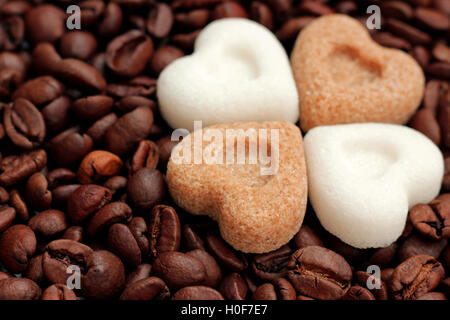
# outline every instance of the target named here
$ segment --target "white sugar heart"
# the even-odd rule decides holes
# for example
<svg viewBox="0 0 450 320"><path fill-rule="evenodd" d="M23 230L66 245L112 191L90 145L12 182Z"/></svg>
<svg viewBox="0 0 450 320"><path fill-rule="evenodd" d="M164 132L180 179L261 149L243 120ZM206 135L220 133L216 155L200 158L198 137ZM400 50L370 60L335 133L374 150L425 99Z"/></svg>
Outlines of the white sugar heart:
<svg viewBox="0 0 450 320"><path fill-rule="evenodd" d="M418 203L427 203L438 195L443 175L443 156L433 142L419 132L405 126L386 124L367 123L316 127L309 131L304 140L304 146L308 171L309 195L311 203L323 227L346 243L358 248L383 247L390 245L400 236L404 228L409 208Z"/></svg>
<svg viewBox="0 0 450 320"><path fill-rule="evenodd" d="M185 128L192 131L194 120L202 120L204 126L222 123L254 121L270 121L281 120L295 123L298 119L299 114L297 90L286 52L273 34L261 25L246 19L230 18L215 21L208 25L199 35L195 43L194 54L176 60L164 69L157 82L157 92L161 114L172 128Z"/></svg>

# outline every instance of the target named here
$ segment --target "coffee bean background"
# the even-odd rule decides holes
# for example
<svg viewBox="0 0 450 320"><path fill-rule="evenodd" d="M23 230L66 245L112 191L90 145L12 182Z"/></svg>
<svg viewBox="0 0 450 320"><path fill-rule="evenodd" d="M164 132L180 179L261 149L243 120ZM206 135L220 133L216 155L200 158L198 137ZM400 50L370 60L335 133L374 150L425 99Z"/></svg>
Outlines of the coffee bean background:
<svg viewBox="0 0 450 320"><path fill-rule="evenodd" d="M293 0L228 1L224 0L179 0L160 2L151 0L23 1L0 1L0 192L0 299L41 299L45 300L104 299L144 300L183 299L266 299L303 300L318 299L377 300L398 299L442 300L450 297L450 195L450 140L450 0L371 1ZM255 20L273 31L289 53L299 32L318 16L333 13L349 14L365 24L367 7L373 4L381 6L382 30L370 30L373 39L384 46L400 49L412 55L422 67L427 78L426 90L422 105L408 124L426 135L441 148L446 158L446 169L441 196L429 203L412 207L403 235L388 248L361 250L345 244L322 228L310 207L301 230L290 243L273 252L255 255L236 252L221 238L215 223L211 219L191 215L178 208L169 197L164 175L171 149L177 144L170 140L171 131L160 117L155 93L158 74L173 60L191 53L196 36L209 21L229 17L241 17ZM67 30L66 7L76 3L81 9L81 30ZM65 271L71 264L81 271L81 289L70 289L65 285L69 275ZM367 287L368 265L377 265L382 269L380 287L373 289Z"/></svg>

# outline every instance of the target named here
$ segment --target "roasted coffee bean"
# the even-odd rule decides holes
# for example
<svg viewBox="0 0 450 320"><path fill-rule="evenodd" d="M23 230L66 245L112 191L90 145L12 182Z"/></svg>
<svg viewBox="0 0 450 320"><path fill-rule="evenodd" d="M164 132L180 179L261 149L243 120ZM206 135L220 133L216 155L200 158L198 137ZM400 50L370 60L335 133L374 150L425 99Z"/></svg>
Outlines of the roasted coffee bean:
<svg viewBox="0 0 450 320"><path fill-rule="evenodd" d="M69 198L74 191L80 187L80 185L78 184L68 184L70 185L66 185L60 186L52 190L52 199L53 197L52 206L53 206L57 208L61 208L63 209L67 207L67 203Z"/></svg>
<svg viewBox="0 0 450 320"><path fill-rule="evenodd" d="M139 76L128 81L124 81L120 83L116 84L112 83L107 85L106 91L108 94L116 97L121 98L129 96L142 96L146 97L151 95L155 93L156 89L156 80L145 76Z"/></svg>
<svg viewBox="0 0 450 320"><path fill-rule="evenodd" d="M450 21L449 17L445 14L433 9L421 7L418 7L414 13L414 17L417 22L421 25L432 30L437 31L447 31L450 27Z"/></svg>
<svg viewBox="0 0 450 320"><path fill-rule="evenodd" d="M30 279L39 284L43 283L45 280L45 275L43 269L43 254L38 254L40 255L35 255L30 261L28 265L28 267L24 275L26 278Z"/></svg>
<svg viewBox="0 0 450 320"><path fill-rule="evenodd" d="M107 242L109 249L120 257L122 261L131 265L136 266L140 264L142 259L141 252L136 240L133 235L129 228L125 224L117 223L112 225L109 229L107 237Z"/></svg>
<svg viewBox="0 0 450 320"><path fill-rule="evenodd" d="M146 29L150 35L156 38L164 38L169 34L172 27L173 22L174 18L170 6L164 3L156 3L153 7L149 12L147 19L146 25Z"/></svg>
<svg viewBox="0 0 450 320"><path fill-rule="evenodd" d="M189 255L179 252L173 251L162 253L157 257L152 266L152 272L156 275L162 278L171 289L178 289L183 287L202 284L206 278L206 268L200 260Z"/></svg>
<svg viewBox="0 0 450 320"><path fill-rule="evenodd" d="M13 189L10 193L9 200L9 205L15 209L16 215L23 222L28 220L29 218L29 212L26 204L24 200L17 190Z"/></svg>
<svg viewBox="0 0 450 320"><path fill-rule="evenodd" d="M29 220L28 225L36 234L41 236L48 237L56 235L64 231L68 226L65 215L62 211L51 209L42 212L33 217Z"/></svg>
<svg viewBox="0 0 450 320"><path fill-rule="evenodd" d="M116 122L118 118L115 113L109 113L95 122L86 132L92 139L95 143L100 143L103 139L104 136L109 128Z"/></svg>
<svg viewBox="0 0 450 320"><path fill-rule="evenodd" d="M142 264L138 266L134 270L129 273L126 280L126 287L138 281L145 279L149 277L152 269L152 266L149 264Z"/></svg>
<svg viewBox="0 0 450 320"><path fill-rule="evenodd" d="M159 75L165 68L168 65L175 60L184 56L184 52L181 50L173 46L162 46L156 50L151 60L149 65L150 67L150 71L155 75Z"/></svg>
<svg viewBox="0 0 450 320"><path fill-rule="evenodd" d="M205 247L204 242L194 231L189 225L185 224L183 227L182 232L182 240L181 242L185 249L187 250L191 250L200 249L205 250Z"/></svg>
<svg viewBox="0 0 450 320"><path fill-rule="evenodd" d="M75 293L70 289L66 286L61 284L54 284L49 287L42 292L41 300L78 300L78 299Z"/></svg>
<svg viewBox="0 0 450 320"><path fill-rule="evenodd" d="M204 281L202 284L206 286L212 287L216 287L220 281L222 277L222 272L219 266L214 258L210 254L205 251L200 249L196 249L188 252L186 254L192 257L196 258L202 262L205 267L206 272L206 276Z"/></svg>
<svg viewBox="0 0 450 320"><path fill-rule="evenodd" d="M125 288L120 297L121 300L164 300L170 298L170 292L164 281L159 278L155 277L151 277L134 282Z"/></svg>
<svg viewBox="0 0 450 320"><path fill-rule="evenodd" d="M99 232L103 230L112 224L122 222L127 224L131 221L132 217L132 211L130 207L126 204L122 202L113 202L106 205L94 214L87 227L86 232L88 235L92 237Z"/></svg>
<svg viewBox="0 0 450 320"><path fill-rule="evenodd" d="M27 178L34 173L41 170L46 165L47 161L47 155L45 151L41 149L25 153L24 153L19 156L11 156L1 159L0 166L0 185L7 186L11 186Z"/></svg>
<svg viewBox="0 0 450 320"><path fill-rule="evenodd" d="M176 0L171 3L171 7L173 11L180 10L189 10L199 8L208 8L212 6L221 2L223 0L187 0L189 1L183 0Z"/></svg>
<svg viewBox="0 0 450 320"><path fill-rule="evenodd" d="M274 28L274 18L272 12L269 7L265 4L261 2L257 1L252 1L251 6L250 13L251 19L261 24L267 28L271 30Z"/></svg>
<svg viewBox="0 0 450 320"><path fill-rule="evenodd" d="M440 292L429 292L422 296L417 299L418 300L448 300L445 294L444 294Z"/></svg>
<svg viewBox="0 0 450 320"><path fill-rule="evenodd" d="M290 282L283 278L277 278L272 281L277 297L278 300L296 300L296 292L294 288Z"/></svg>
<svg viewBox="0 0 450 320"><path fill-rule="evenodd" d="M395 268L390 281L390 288L393 298L397 300L414 300L427 293L433 291L444 277L444 270L441 264L432 257L425 255L417 255L408 259Z"/></svg>
<svg viewBox="0 0 450 320"><path fill-rule="evenodd" d="M426 48L422 46L415 46L412 50L411 52L411 56L417 61L422 68L426 68L426 67L429 63L430 59L430 55Z"/></svg>
<svg viewBox="0 0 450 320"><path fill-rule="evenodd" d="M124 267L120 259L116 256L108 251L101 250L99 251L95 251L87 257L85 273L81 276L81 291L85 297L93 299L107 299L111 298L117 294L123 289L125 282L125 274Z"/></svg>
<svg viewBox="0 0 450 320"><path fill-rule="evenodd" d="M42 261L43 269L46 279L52 283L66 284L69 277L76 271L73 267L77 267L83 276L88 269L87 265L89 256L93 253L93 250L89 247L76 241L63 239L58 240L55 240L49 243L45 249ZM67 268L72 267L72 270Z"/></svg>
<svg viewBox="0 0 450 320"><path fill-rule="evenodd" d="M255 275L263 280L273 280L277 278L283 277L287 274L287 270L286 266L292 253L292 250L286 244L280 248L274 251L268 253L262 254L258 254L254 255L251 267Z"/></svg>
<svg viewBox="0 0 450 320"><path fill-rule="evenodd" d="M195 30L195 31L188 33L177 34L172 36L170 40L176 46L182 49L187 51L191 51L193 49L194 43L201 30Z"/></svg>
<svg viewBox="0 0 450 320"><path fill-rule="evenodd" d="M79 8L80 6L81 14L81 23L83 27L87 27L92 25L97 21L104 11L105 9L105 5L103 1L97 1L87 0L81 2Z"/></svg>
<svg viewBox="0 0 450 320"><path fill-rule="evenodd" d="M431 205L418 204L413 207L410 211L409 217L414 227L422 234L432 239L450 238L450 203L436 199L429 203Z"/></svg>
<svg viewBox="0 0 450 320"><path fill-rule="evenodd" d="M302 16L304 17L299 17L293 18L284 23L281 27L276 33L277 38L282 42L287 42L295 39L301 30L314 20L314 17L308 16Z"/></svg>
<svg viewBox="0 0 450 320"><path fill-rule="evenodd" d="M103 14L103 18L101 22L99 22L97 30L97 34L104 37L111 37L116 35L120 30L122 26L123 17L123 13L121 7L117 4L113 2L109 2L106 6Z"/></svg>
<svg viewBox="0 0 450 320"><path fill-rule="evenodd" d="M78 163L87 154L92 150L93 144L92 138L86 134L79 134L79 127L73 127L62 132L50 140L47 147L52 158L57 164L63 167L70 167Z"/></svg>
<svg viewBox="0 0 450 320"><path fill-rule="evenodd" d="M175 14L174 19L176 23L179 27L190 29L199 29L204 27L208 23L210 15L210 11L206 9L196 9L186 13L182 12Z"/></svg>
<svg viewBox="0 0 450 320"><path fill-rule="evenodd" d="M355 276L356 281L362 288L368 288L369 282L373 287L369 290L377 300L388 300L389 296L388 293L388 289L386 283L383 279L379 279L379 282L377 282L377 278L374 277L370 274L366 272L362 271L356 271ZM367 297L366 293L363 295ZM352 295L356 295L353 292ZM356 293L358 293L358 289L357 291Z"/></svg>
<svg viewBox="0 0 450 320"><path fill-rule="evenodd" d="M208 249L220 264L229 269L233 271L238 272L242 271L247 268L248 264L243 256L238 256L234 251L224 240L214 233L208 233L205 238L205 242Z"/></svg>
<svg viewBox="0 0 450 320"><path fill-rule="evenodd" d="M370 256L363 264L365 266L373 265L377 265L382 268L386 267L387 266L391 263L395 256L397 252L398 248L398 244L394 242L394 243L387 247L381 248L376 249Z"/></svg>
<svg viewBox="0 0 450 320"><path fill-rule="evenodd" d="M225 277L222 281L219 287L219 290L226 300L245 300L248 291L248 287L246 281L237 273L232 273Z"/></svg>
<svg viewBox="0 0 450 320"><path fill-rule="evenodd" d="M153 54L153 41L140 30L132 30L119 36L112 40L108 45L106 49L106 63L109 68L118 75L125 77L132 77L137 75L142 72Z"/></svg>
<svg viewBox="0 0 450 320"><path fill-rule="evenodd" d="M96 52L97 48L97 41L93 34L89 32L85 31L78 30L74 30L65 34L61 37L60 44L60 53L63 57L68 58L73 58L82 60L86 60L92 56Z"/></svg>
<svg viewBox="0 0 450 320"><path fill-rule="evenodd" d="M440 61L450 63L450 48L446 45L442 43L438 43L433 47L432 51L433 57Z"/></svg>
<svg viewBox="0 0 450 320"><path fill-rule="evenodd" d="M408 20L412 18L414 13L413 10L409 4L404 2L398 1L386 1L385 3L381 3L381 11L383 15L384 16L388 18L394 18L404 20Z"/></svg>
<svg viewBox="0 0 450 320"><path fill-rule="evenodd" d="M320 16L334 13L334 12L331 8L324 4L323 3L309 0L308 0L300 3L300 4L297 8L298 12L301 14L310 14Z"/></svg>
<svg viewBox="0 0 450 320"><path fill-rule="evenodd" d="M121 112L126 113L127 113L134 110L135 109L140 106L144 106L148 107L153 111L151 112L155 112L157 111L157 107L156 102L152 100L141 96L124 96L116 105L116 106Z"/></svg>
<svg viewBox="0 0 450 320"><path fill-rule="evenodd" d="M0 203L4 203L8 202L9 198L9 193L2 187L0 187Z"/></svg>
<svg viewBox="0 0 450 320"><path fill-rule="evenodd" d="M64 168L58 168L51 171L47 174L48 186L49 189L52 189L60 185L66 184L73 181L76 177L76 174L72 171L68 169Z"/></svg>
<svg viewBox="0 0 450 320"><path fill-rule="evenodd" d="M33 8L27 12L25 20L27 33L31 41L35 43L42 42L54 42L60 38L64 34L65 28L64 23L65 15L64 11L54 5L44 4Z"/></svg>
<svg viewBox="0 0 450 320"><path fill-rule="evenodd" d="M342 300L376 300L373 294L367 289L358 285L353 285L342 298Z"/></svg>
<svg viewBox="0 0 450 320"><path fill-rule="evenodd" d="M17 147L27 150L31 150L41 145L45 138L46 130L44 119L40 111L29 101L22 98L18 98L12 103L7 105L4 111L4 126L6 134Z"/></svg>
<svg viewBox="0 0 450 320"><path fill-rule="evenodd" d="M128 226L136 241L141 251L143 257L147 256L149 252L150 248L150 246L148 236L148 231L146 223L143 217L134 217L130 222Z"/></svg>
<svg viewBox="0 0 450 320"><path fill-rule="evenodd" d="M34 255L37 243L35 233L27 226L18 224L8 228L0 237L0 263L9 271L13 273L19 273L23 272L27 269L30 258Z"/></svg>
<svg viewBox="0 0 450 320"><path fill-rule="evenodd" d="M16 216L16 212L14 208L6 205L2 205L1 207L0 205L0 233L7 229L11 224L15 218Z"/></svg>
<svg viewBox="0 0 450 320"><path fill-rule="evenodd" d="M404 241L399 248L397 256L400 262L405 260L416 255L424 254L427 255L432 256L437 259L441 253L448 243L447 239L434 240L430 240L419 235L414 234Z"/></svg>
<svg viewBox="0 0 450 320"><path fill-rule="evenodd" d="M144 140L139 143L138 147L131 160L131 167L129 172L131 176L140 169L143 168L151 168L156 169L159 159L159 149L157 145L152 141L148 140Z"/></svg>
<svg viewBox="0 0 450 320"><path fill-rule="evenodd" d="M25 191L26 189L25 196L28 204L29 204L36 209L40 210L44 210L50 207L52 200L52 194L50 190L48 190L48 182L46 177L42 173L38 172L31 176L28 180L26 184Z"/></svg>
<svg viewBox="0 0 450 320"><path fill-rule="evenodd" d="M74 101L71 108L75 115L79 117L84 120L89 121L95 120L109 113L113 105L114 101L111 97L106 96L102 95L97 95L95 96L91 96Z"/></svg>
<svg viewBox="0 0 450 320"><path fill-rule="evenodd" d="M14 50L19 49L24 39L25 33L25 25L24 20L20 17L16 16L12 16L7 18L2 19L0 26L0 40L2 40L0 44L0 49L2 46L4 50Z"/></svg>
<svg viewBox="0 0 450 320"><path fill-rule="evenodd" d="M174 300L224 300L222 296L219 292L212 288L204 286L188 286L181 289L174 294L172 298Z"/></svg>
<svg viewBox="0 0 450 320"><path fill-rule="evenodd" d="M269 283L265 283L265 284L260 285L253 294L252 296L252 300L277 300L277 296L273 284Z"/></svg>
<svg viewBox="0 0 450 320"><path fill-rule="evenodd" d="M41 295L41 290L37 284L30 279L22 278L14 278L13 277L0 281L0 300L38 300Z"/></svg>
<svg viewBox="0 0 450 320"><path fill-rule="evenodd" d="M24 83L15 91L12 97L12 100L16 100L20 98L24 98L36 106L39 106L52 101L61 96L64 90L64 86L60 82L54 78L50 76L43 76L35 78Z"/></svg>
<svg viewBox="0 0 450 320"><path fill-rule="evenodd" d="M417 112L411 120L411 127L421 132L433 141L436 145L440 145L441 138L441 134L439 125L433 113L429 108L423 108Z"/></svg>
<svg viewBox="0 0 450 320"><path fill-rule="evenodd" d="M66 239L76 241L82 243L83 241L83 228L80 226L72 226L68 228L67 228L62 236L63 239Z"/></svg>
<svg viewBox="0 0 450 320"><path fill-rule="evenodd" d="M163 205L158 205L153 208L150 216L150 220L148 228L149 230L150 255L154 258L158 257L162 253L172 251L179 251L181 234L180 223L177 212L171 207Z"/></svg>
<svg viewBox="0 0 450 320"><path fill-rule="evenodd" d="M450 81L450 63L442 62L436 62L427 66L425 70L426 74L432 77L433 77L444 80Z"/></svg>
<svg viewBox="0 0 450 320"><path fill-rule="evenodd" d="M161 163L166 164L170 158L172 149L180 142L178 141L172 141L171 137L170 135L162 137L156 143L159 149L159 153L160 157L159 158Z"/></svg>
<svg viewBox="0 0 450 320"><path fill-rule="evenodd" d="M150 108L142 106L137 108L121 117L106 131L105 138L105 143L108 149L112 152L119 155L123 155L131 151L138 143L149 135L153 121L153 114Z"/></svg>
<svg viewBox="0 0 450 320"><path fill-rule="evenodd" d="M87 184L101 181L108 177L110 177L118 174L122 168L123 164L122 160L114 154L110 152L101 150L97 150L91 152L84 157L81 163L77 173L78 180L83 184Z"/></svg>
<svg viewBox="0 0 450 320"><path fill-rule="evenodd" d="M431 37L426 33L412 26L401 21L396 19L388 18L385 22L386 28L394 34L400 37L404 38L411 43L415 45L428 45L431 41Z"/></svg>
<svg viewBox="0 0 450 320"><path fill-rule="evenodd" d="M411 50L411 44L407 41L401 38L393 36L391 33L385 32L378 32L373 35L373 40L374 40L379 44L383 46L397 49L406 50Z"/></svg>
<svg viewBox="0 0 450 320"><path fill-rule="evenodd" d="M121 194L126 191L126 187L128 182L128 179L122 176L114 176L110 178L102 185L107 188L111 191L112 196L119 194Z"/></svg>
<svg viewBox="0 0 450 320"><path fill-rule="evenodd" d="M350 282L352 278L352 271L350 267L343 257L328 249L318 246L310 246L300 249L293 253L287 266L289 270L287 276L297 291L304 295L318 299L340 299L346 294L350 287Z"/></svg>
<svg viewBox="0 0 450 320"><path fill-rule="evenodd" d="M146 168L142 168L130 177L127 188L127 199L131 204L133 206L141 210L148 210L153 207L163 199L166 193L167 188L164 176L156 169Z"/></svg>
<svg viewBox="0 0 450 320"><path fill-rule="evenodd" d="M231 17L240 18L247 18L248 16L246 10L238 3L234 1L231 1L227 2L221 3L215 6L211 14L211 19L214 20L225 18L233 18Z"/></svg>
<svg viewBox="0 0 450 320"><path fill-rule="evenodd" d="M56 75L66 82L78 88L85 89L91 91L101 91L105 90L106 86L106 82L102 75L92 66L80 60L71 58L66 58L68 59L64 59L57 64L57 70Z"/></svg>
<svg viewBox="0 0 450 320"><path fill-rule="evenodd" d="M300 249L307 246L324 246L322 241L317 233L310 227L304 224L303 224L300 229L298 233L295 235L294 240L297 249Z"/></svg>
<svg viewBox="0 0 450 320"><path fill-rule="evenodd" d="M73 223L77 224L84 221L91 215L102 208L111 201L112 195L109 189L96 185L91 184L87 184L79 187L71 194L68 200L67 210L68 216Z"/></svg>

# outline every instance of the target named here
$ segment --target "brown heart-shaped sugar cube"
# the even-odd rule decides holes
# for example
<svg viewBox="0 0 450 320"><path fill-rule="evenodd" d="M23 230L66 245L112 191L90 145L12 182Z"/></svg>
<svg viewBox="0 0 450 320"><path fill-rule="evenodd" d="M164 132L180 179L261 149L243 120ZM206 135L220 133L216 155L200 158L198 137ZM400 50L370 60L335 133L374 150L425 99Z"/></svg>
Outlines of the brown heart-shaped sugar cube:
<svg viewBox="0 0 450 320"><path fill-rule="evenodd" d="M316 126L360 122L380 122L402 124L406 123L420 104L424 91L424 76L420 67L412 57L399 50L382 47L372 40L366 28L359 21L344 15L335 14L324 16L315 20L304 29L297 38L291 57L291 62L300 98L300 120L302 129L306 131Z"/></svg>
<svg viewBox="0 0 450 320"><path fill-rule="evenodd" d="M301 132L297 126L287 122L244 123L220 124L197 130L185 137L173 150L167 169L167 180L171 196L179 206L192 214L209 216L218 222L222 237L234 248L243 252L260 253L275 250L288 242L300 228L305 213L307 200L307 179Z"/></svg>

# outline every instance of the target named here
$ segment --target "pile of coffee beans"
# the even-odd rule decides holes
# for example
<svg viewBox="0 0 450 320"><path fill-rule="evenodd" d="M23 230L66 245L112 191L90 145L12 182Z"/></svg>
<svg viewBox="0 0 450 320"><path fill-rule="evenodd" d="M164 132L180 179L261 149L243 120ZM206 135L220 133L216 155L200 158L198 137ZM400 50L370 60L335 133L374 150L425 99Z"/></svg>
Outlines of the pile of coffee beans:
<svg viewBox="0 0 450 320"><path fill-rule="evenodd" d="M450 296L450 195L450 130L450 2L446 0L373 1L281 0L230 1L220 0L174 0L167 3L150 0L22 1L0 0L0 118L0 224L0 300L19 299L67 300L84 299L274 299L299 300L322 299L371 300L403 299L444 300ZM342 13L357 17L364 25L368 17L367 7L374 4L381 8L381 30L370 30L375 41L385 46L404 50L417 60L428 78L422 106L409 123L440 146L447 160L441 195L430 203L412 207L405 230L397 242L386 248L361 250L351 247L325 231L309 207L303 226L292 241L273 252L262 254L244 254L233 249L221 238L216 223L208 218L190 215L176 206L168 193L164 175L171 150L177 144L170 139L171 130L160 117L155 93L157 76L171 61L192 52L196 35L212 20L230 17L241 17L255 20L273 31L289 53L299 32L319 15ZM77 5L81 12L81 29L73 29L77 22L69 5Z"/></svg>

